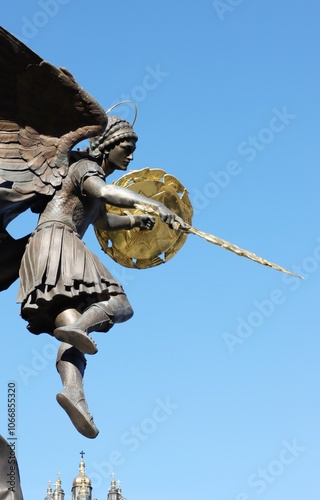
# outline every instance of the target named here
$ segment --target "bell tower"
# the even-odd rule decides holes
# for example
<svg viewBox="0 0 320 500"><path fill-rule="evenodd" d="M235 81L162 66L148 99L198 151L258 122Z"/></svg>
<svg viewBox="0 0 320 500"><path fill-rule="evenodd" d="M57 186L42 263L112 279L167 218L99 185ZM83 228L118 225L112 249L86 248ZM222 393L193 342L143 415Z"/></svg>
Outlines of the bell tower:
<svg viewBox="0 0 320 500"><path fill-rule="evenodd" d="M62 473L58 473L58 478L55 484L55 489L53 493L53 500L64 500L65 496L64 490L62 489L61 474Z"/></svg>
<svg viewBox="0 0 320 500"><path fill-rule="evenodd" d="M44 500L53 500L53 493L51 485L52 481L50 480L48 481L47 494Z"/></svg>
<svg viewBox="0 0 320 500"><path fill-rule="evenodd" d="M111 486L108 493L107 500L124 500L124 498L122 495L122 493L120 485L120 481L115 482L115 475L116 474L112 473L112 477Z"/></svg>

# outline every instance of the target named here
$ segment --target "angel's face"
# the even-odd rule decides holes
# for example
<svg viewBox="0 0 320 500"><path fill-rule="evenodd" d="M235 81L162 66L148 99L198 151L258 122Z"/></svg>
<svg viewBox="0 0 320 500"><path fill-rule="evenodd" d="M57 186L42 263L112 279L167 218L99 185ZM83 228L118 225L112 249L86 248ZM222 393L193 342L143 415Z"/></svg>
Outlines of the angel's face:
<svg viewBox="0 0 320 500"><path fill-rule="evenodd" d="M136 148L136 141L132 139L127 139L114 146L108 153L107 162L108 170L120 170L125 171L130 163L133 159L133 153Z"/></svg>

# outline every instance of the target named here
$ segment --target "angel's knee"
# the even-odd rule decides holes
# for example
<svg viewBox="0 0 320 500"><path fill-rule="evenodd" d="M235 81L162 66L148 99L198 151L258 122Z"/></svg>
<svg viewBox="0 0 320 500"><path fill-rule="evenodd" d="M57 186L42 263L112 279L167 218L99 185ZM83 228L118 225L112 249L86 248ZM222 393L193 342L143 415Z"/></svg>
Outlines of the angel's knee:
<svg viewBox="0 0 320 500"><path fill-rule="evenodd" d="M134 312L131 305L128 300L125 294L115 296L111 296L109 300L97 303L97 306L102 308L112 318L114 323L121 323L129 320L133 316Z"/></svg>

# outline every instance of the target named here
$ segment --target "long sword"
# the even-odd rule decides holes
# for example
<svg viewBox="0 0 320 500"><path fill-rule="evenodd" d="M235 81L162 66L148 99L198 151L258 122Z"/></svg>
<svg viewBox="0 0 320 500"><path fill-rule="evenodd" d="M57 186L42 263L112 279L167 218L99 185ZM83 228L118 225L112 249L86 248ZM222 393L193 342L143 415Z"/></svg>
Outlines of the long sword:
<svg viewBox="0 0 320 500"><path fill-rule="evenodd" d="M263 258L258 256L252 252L241 248L231 243L212 234L201 231L190 225L185 223L186 229L182 228L178 222L173 223L173 229L182 231L188 234L193 234L199 236L209 242L213 244L226 249L236 254L247 258L262 265L266 266L301 279L305 279L303 277L296 274L288 270L283 267L269 261ZM154 215L159 215L158 210L152 206L147 204L135 204L134 206L137 210Z"/></svg>

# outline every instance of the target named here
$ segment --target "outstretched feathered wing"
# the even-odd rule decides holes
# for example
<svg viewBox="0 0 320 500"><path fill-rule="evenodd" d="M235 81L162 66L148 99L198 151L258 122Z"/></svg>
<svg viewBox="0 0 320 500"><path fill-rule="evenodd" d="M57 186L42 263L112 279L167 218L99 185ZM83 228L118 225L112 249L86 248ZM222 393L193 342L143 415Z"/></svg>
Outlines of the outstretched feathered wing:
<svg viewBox="0 0 320 500"><path fill-rule="evenodd" d="M35 193L46 195L52 195L66 175L68 169L69 153L73 146L83 139L101 134L107 122L107 115L101 106L85 91L81 88L70 73L65 69L55 67L42 59L4 29L0 27L0 177L5 181L9 182L15 191L24 195Z"/></svg>
<svg viewBox="0 0 320 500"><path fill-rule="evenodd" d="M0 27L0 291L7 288L18 276L20 262L28 236L15 241L4 228L18 215L29 208L38 211L36 205L41 201L40 205L52 196L61 184L68 171L70 150L81 140L102 134L107 122L107 115L101 106L85 91L81 88L70 73L65 69L56 67L45 61L4 29Z"/></svg>

